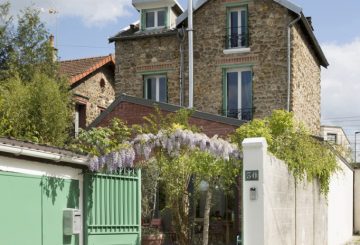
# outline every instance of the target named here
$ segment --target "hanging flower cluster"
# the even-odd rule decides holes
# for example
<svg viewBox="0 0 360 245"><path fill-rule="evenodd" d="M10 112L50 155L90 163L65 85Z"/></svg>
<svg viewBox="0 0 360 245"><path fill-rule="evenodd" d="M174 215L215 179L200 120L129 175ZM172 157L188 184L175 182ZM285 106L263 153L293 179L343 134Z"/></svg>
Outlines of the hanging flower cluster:
<svg viewBox="0 0 360 245"><path fill-rule="evenodd" d="M197 149L208 152L215 157L221 159L228 160L231 158L236 159L240 159L241 155L237 145L228 142L216 136L210 138L206 135L202 133L195 133L189 130L178 128L175 130L170 132L166 131L159 131L157 135L151 134L143 134L139 135L134 139L133 143L136 153L145 157L145 159L149 159L150 155L154 148L160 147L166 150L169 155L174 156L178 155L182 147L187 147L192 150Z"/></svg>
<svg viewBox="0 0 360 245"><path fill-rule="evenodd" d="M93 156L90 160L89 164L90 168L90 170L95 172L105 168L106 167L109 172L113 172L119 169L124 168L130 168L134 166L135 154L135 152L132 146L132 144L128 144L123 148L118 151L114 152L112 152L103 156Z"/></svg>
<svg viewBox="0 0 360 245"><path fill-rule="evenodd" d="M147 160L149 159L152 152L155 148L163 148L171 156L178 156L182 148L187 148L193 150L198 149L202 151L207 152L216 158L225 160L234 159L241 159L241 153L236 144L232 144L216 136L210 138L206 135L202 133L195 133L190 130L179 128L174 129L176 130L169 131L161 130L155 135L150 133L137 135L137 137L131 142L127 143L125 147L116 152L112 152L103 156L95 156L90 159L90 171L98 171L106 168L110 173L122 168L129 168L134 166L135 155L142 156Z"/></svg>

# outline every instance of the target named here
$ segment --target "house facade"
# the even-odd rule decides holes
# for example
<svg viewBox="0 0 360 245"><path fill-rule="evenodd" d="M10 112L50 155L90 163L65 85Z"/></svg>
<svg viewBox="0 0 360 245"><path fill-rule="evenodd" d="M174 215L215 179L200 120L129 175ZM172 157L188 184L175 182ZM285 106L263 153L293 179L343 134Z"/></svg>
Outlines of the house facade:
<svg viewBox="0 0 360 245"><path fill-rule="evenodd" d="M115 99L114 84L114 59L112 55L103 56L63 61L59 61L60 73L63 75L69 80L71 91L72 91L75 105L74 112L74 123L75 133L77 133L80 128L84 128L87 126L107 108Z"/></svg>
<svg viewBox="0 0 360 245"><path fill-rule="evenodd" d="M245 120L267 116L275 109L289 109L316 134L320 135L320 77L321 67L327 67L328 63L314 35L311 21L303 15L301 8L287 1L265 0L206 0L194 3L194 108L200 111ZM116 95L124 94L182 106L188 105L188 80L187 73L188 63L186 30L187 26L187 11L183 11L176 1L155 1L151 2L138 0L133 2L134 7L138 9L140 20L108 40L115 43L115 91ZM168 21L176 16L176 22Z"/></svg>

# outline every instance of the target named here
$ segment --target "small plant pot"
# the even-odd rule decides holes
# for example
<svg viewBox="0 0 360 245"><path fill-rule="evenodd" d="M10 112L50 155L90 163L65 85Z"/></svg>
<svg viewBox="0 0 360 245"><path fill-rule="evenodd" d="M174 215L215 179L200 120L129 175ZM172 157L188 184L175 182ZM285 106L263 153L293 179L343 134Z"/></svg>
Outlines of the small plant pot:
<svg viewBox="0 0 360 245"><path fill-rule="evenodd" d="M148 235L143 235L142 238L141 245L162 245L164 241L164 235L162 234L152 234Z"/></svg>

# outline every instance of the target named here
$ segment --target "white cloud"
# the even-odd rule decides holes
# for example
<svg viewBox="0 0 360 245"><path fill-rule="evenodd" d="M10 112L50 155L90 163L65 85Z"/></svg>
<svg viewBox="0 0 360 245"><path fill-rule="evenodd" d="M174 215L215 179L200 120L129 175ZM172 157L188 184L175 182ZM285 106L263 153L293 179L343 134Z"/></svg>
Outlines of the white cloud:
<svg viewBox="0 0 360 245"><path fill-rule="evenodd" d="M20 10L26 7L31 6L37 8L43 12L41 15L45 21L51 22L53 18L48 12L50 10L54 10L58 11L58 16L63 17L77 17L81 18L84 24L88 26L92 26L95 25L100 26L111 22L115 22L119 17L126 16L129 14L128 9L131 5L131 0L61 0L15 0L11 0L12 9L12 13L15 14Z"/></svg>
<svg viewBox="0 0 360 245"><path fill-rule="evenodd" d="M322 47L327 57L330 64L329 68L322 71L322 119L337 118L337 119L322 121L326 124L333 124L343 126L350 136L352 136L354 131L360 129L360 37L348 43L340 44L335 43L323 44Z"/></svg>

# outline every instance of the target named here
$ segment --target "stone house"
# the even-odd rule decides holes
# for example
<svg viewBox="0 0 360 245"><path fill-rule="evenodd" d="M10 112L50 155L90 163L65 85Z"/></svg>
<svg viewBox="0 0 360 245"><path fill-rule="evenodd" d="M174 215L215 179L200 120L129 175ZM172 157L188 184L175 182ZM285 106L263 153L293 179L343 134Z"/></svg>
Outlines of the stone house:
<svg viewBox="0 0 360 245"><path fill-rule="evenodd" d="M115 65L113 55L104 56L87 58L61 61L59 63L60 69L60 73L68 78L74 98L75 106L74 110L75 112L74 119L75 133L77 133L80 128L84 128L87 126L97 117L113 102L115 97L114 86L114 73Z"/></svg>
<svg viewBox="0 0 360 245"><path fill-rule="evenodd" d="M200 111L245 120L267 116L275 109L288 109L294 112L296 118L306 123L314 134L320 135L320 77L321 67L327 67L328 63L314 34L311 19L304 16L301 8L286 0L199 0L194 3L194 108ZM108 40L115 43L116 64L115 75L115 92L117 96L123 93L132 96L159 101L181 106L187 106L188 86L187 69L188 65L187 44L187 14L175 0L133 0L133 5L139 12L140 21L135 22Z"/></svg>

